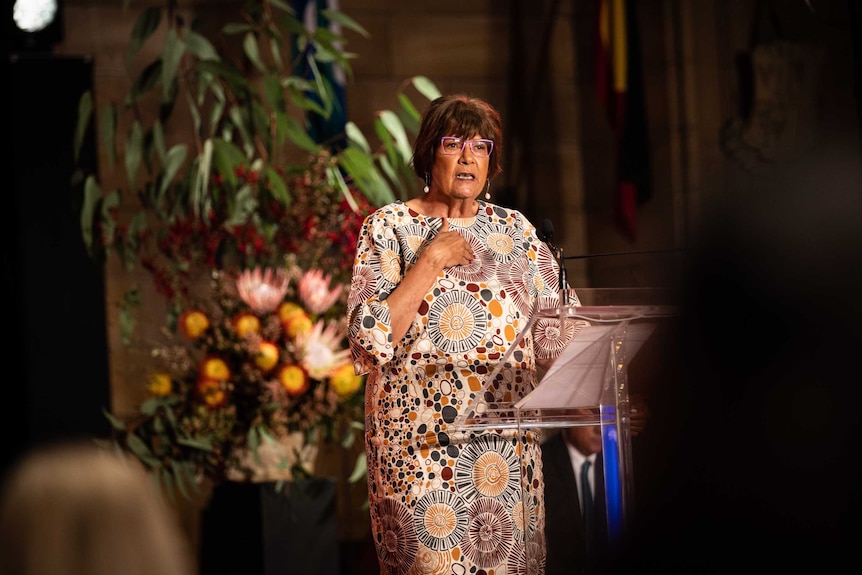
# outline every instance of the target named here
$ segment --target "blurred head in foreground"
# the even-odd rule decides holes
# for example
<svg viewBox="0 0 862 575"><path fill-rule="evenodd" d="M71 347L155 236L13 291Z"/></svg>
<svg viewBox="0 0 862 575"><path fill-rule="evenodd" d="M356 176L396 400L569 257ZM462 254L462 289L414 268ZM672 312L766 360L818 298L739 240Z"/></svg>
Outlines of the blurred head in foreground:
<svg viewBox="0 0 862 575"><path fill-rule="evenodd" d="M180 530L177 516L163 502L154 485L139 464L118 452L88 442L47 446L29 453L10 469L2 484L0 495L0 574L9 575L190 575L192 571L185 536Z"/></svg>

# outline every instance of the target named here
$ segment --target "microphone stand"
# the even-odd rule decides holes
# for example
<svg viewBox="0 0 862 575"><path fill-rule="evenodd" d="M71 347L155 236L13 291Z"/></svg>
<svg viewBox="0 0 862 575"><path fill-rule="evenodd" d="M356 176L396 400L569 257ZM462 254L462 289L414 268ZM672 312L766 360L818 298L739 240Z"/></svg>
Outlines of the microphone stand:
<svg viewBox="0 0 862 575"><path fill-rule="evenodd" d="M567 285L567 273L566 271L562 248L557 248L557 255L559 266L559 291L560 303L562 307L569 305L569 297Z"/></svg>

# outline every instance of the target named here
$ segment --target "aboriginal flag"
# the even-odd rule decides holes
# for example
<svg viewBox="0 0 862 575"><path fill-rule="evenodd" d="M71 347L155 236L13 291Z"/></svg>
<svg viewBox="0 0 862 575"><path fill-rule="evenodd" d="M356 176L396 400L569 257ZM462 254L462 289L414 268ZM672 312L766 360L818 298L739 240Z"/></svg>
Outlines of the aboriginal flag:
<svg viewBox="0 0 862 575"><path fill-rule="evenodd" d="M648 200L651 194L650 160L643 89L643 82L635 13L636 0L599 0L595 78L598 95L607 112L609 122L614 131L617 152L616 165L617 176L614 203L615 222L621 233L631 241L636 239L636 210L638 205Z"/></svg>

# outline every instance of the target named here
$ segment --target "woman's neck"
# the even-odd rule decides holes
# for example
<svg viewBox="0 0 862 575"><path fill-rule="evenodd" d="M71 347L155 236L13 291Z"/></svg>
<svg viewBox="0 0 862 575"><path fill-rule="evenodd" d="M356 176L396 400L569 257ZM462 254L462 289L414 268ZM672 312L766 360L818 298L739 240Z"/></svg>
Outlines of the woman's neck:
<svg viewBox="0 0 862 575"><path fill-rule="evenodd" d="M427 217L444 217L456 219L471 218L476 216L479 208L479 203L476 199L470 200L457 201L450 204L439 202L429 202L425 198L419 197L407 201L406 205L415 211Z"/></svg>

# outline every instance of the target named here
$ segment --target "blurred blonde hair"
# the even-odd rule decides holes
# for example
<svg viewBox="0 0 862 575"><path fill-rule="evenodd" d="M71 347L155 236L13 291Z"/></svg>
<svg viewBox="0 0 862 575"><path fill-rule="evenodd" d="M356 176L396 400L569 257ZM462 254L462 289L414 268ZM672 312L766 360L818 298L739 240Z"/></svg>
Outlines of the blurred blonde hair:
<svg viewBox="0 0 862 575"><path fill-rule="evenodd" d="M178 516L169 508L140 464L119 452L93 443L68 443L39 448L29 453L13 467L5 478L0 493L0 573L10 575L191 575L193 562L187 538L180 528Z"/></svg>

